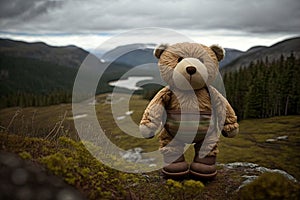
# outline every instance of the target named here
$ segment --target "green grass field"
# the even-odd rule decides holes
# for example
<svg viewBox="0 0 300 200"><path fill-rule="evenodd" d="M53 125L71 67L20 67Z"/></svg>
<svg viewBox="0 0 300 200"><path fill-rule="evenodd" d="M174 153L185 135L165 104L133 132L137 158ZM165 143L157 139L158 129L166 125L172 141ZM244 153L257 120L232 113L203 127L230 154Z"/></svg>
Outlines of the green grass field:
<svg viewBox="0 0 300 200"><path fill-rule="evenodd" d="M222 138L220 145L220 153L218 161L222 163L233 162L237 161L244 162L252 162L270 168L275 168L284 170L294 176L299 180L300 178L300 154L299 156L300 148L300 116L283 116L281 117L276 117L265 119L259 119L245 120L240 122L240 134L235 138ZM280 136L288 136L287 140L280 140L269 143L265 141L268 139L272 139Z"/></svg>
<svg viewBox="0 0 300 200"><path fill-rule="evenodd" d="M109 178L102 178L104 183L99 185L97 190L90 188L82 192L88 196L93 194L96 197L109 197L112 193L120 197L125 196L127 180L136 187L130 187L130 191L136 195L146 195L146 199L157 197L164 190L169 190L168 194L163 196L161 199L176 199L171 197L181 194L177 199L181 199L191 195L187 190L187 185L192 184L192 187L202 190L197 182L189 183L183 182L178 184L175 182L166 182L160 177L158 172L150 173L150 179L145 181L145 177L138 175L131 176L111 170L88 159L92 159L79 144L60 138L62 136L70 137L77 140L79 139L75 131L71 108L71 104L64 104L46 107L14 108L9 108L0 110L0 122L2 137L8 139L2 141L5 148L1 150L14 152L40 163L55 174L62 177L67 182L72 185L77 181L88 181L94 170L104 170L102 175ZM234 138L225 138L221 135L219 148L218 163L243 162L252 162L268 168L284 170L295 177L298 181L300 178L300 116L282 116L265 119L257 119L245 120L240 122L240 132L238 136ZM106 95L101 95L97 97L99 103L95 107L99 122L102 128L110 139L121 148L126 149L137 147L141 147L146 151L155 151L158 147L158 139L154 138L149 140L136 138L128 135L118 128L112 117L110 104L105 104ZM233 180L234 187L229 184L233 192L242 180L239 173L232 171L230 175L225 171L221 171L217 180L210 183L206 184L202 195L212 196L216 199L221 199L227 197L222 188L225 187L223 182L228 179ZM135 123L138 123L148 102L140 97L133 95L130 100L129 110L133 110L132 119ZM67 161L70 157L71 163L68 169L63 170L64 165L52 171L53 163L59 163L58 158ZM185 152L187 160L191 161L193 157L192 147ZM74 170L72 169L72 165L85 166L86 170L79 169L73 177ZM271 142L266 142L267 139L274 139L280 136L287 136L286 140L278 140ZM153 187L147 193L141 194L136 190L145 190L150 184ZM26 139L22 142L23 136L40 137L39 140ZM125 113L124 107L121 103L117 108L121 113ZM66 149L71 146L72 149L81 148L73 153ZM130 118L128 116L119 123L127 123ZM97 168L93 169L86 165L91 163ZM115 184L120 184L120 193L116 192L118 189ZM63 147L57 152L57 144ZM85 157L84 162L75 159ZM103 188L111 192L109 193L103 193ZM75 155L78 151L85 155ZM110 179L121 177L119 181ZM196 197L190 196L196 199L201 195L197 193ZM177 192L172 191L177 187L179 187ZM13 138L13 135L18 135L18 138ZM88 175L79 175L83 173L88 173ZM87 184L91 188L96 186ZM5 136L7 132L11 136ZM112 188L110 191L109 186L110 183ZM80 177L85 177L78 180L76 180ZM46 136L48 140L43 140ZM233 194L232 198L237 198ZM217 193L211 190L217 190ZM98 184L97 180L94 184ZM81 186L78 186L80 191ZM73 155L74 160L71 159ZM85 172L91 170L92 172ZM135 185L139 183L138 187Z"/></svg>

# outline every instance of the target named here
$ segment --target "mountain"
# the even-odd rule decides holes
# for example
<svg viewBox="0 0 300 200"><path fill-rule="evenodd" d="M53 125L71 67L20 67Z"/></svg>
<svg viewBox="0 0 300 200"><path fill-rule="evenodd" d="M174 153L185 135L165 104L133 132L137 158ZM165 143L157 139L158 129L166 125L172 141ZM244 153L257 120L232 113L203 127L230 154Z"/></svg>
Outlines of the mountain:
<svg viewBox="0 0 300 200"><path fill-rule="evenodd" d="M223 60L219 63L220 67L221 68L225 66L229 63L237 58L243 54L244 54L244 52L236 49L226 48L225 49L225 56Z"/></svg>
<svg viewBox="0 0 300 200"><path fill-rule="evenodd" d="M157 44L129 44L127 45L119 46L103 54L101 58L102 62L112 62L126 65L131 66L136 66L151 63L157 63L158 61L153 55L153 51L156 45ZM229 48L225 48L226 54L224 59L220 63L220 68L221 68L229 63L233 60L245 53L241 51L236 49Z"/></svg>
<svg viewBox="0 0 300 200"><path fill-rule="evenodd" d="M32 43L7 39L0 39L0 97L28 93L38 95L47 95L54 91L63 91L71 93L73 85L78 69L83 61L90 53L80 48L72 45L59 47L50 46L41 42L36 42Z"/></svg>
<svg viewBox="0 0 300 200"><path fill-rule="evenodd" d="M152 54L152 50L138 49L134 48L133 54L124 55L112 63L108 62L102 62L94 55L80 48L75 46L53 47L41 42L31 43L6 39L0 39L0 107L23 105L49 105L56 99L60 99L58 103L70 101L70 97L77 71L84 60L89 54L91 59L87 62L92 65L87 64L88 76L96 76L100 69L104 69L108 64L108 67L100 79L96 93L98 94L112 91L113 87L109 86L110 81L119 79L134 66L129 60L133 60L135 65L141 64L148 58L153 58ZM158 71L157 67L151 67L148 65L142 68L126 75L141 75L153 74L147 69L154 69ZM109 58L113 58L115 52L112 52L105 57L109 61ZM122 46L117 49L122 50ZM132 55L137 56L136 59ZM62 98L57 96L65 96Z"/></svg>
<svg viewBox="0 0 300 200"><path fill-rule="evenodd" d="M131 44L119 46L104 53L100 59L102 63L111 63L108 70L119 71L123 70L123 74L125 74L122 78L126 78L130 76L152 76L154 82L162 84L164 83L161 79L159 70L157 66L158 59L153 55L154 48L156 47L156 44L145 44L137 43L135 44ZM149 81L143 81L143 83L149 83Z"/></svg>
<svg viewBox="0 0 300 200"><path fill-rule="evenodd" d="M58 65L53 63L48 62L30 58L17 57L12 57L0 55L0 70L2 73L6 71L7 76L1 76L0 80L2 84L1 85L1 94L5 93L6 90L3 88L7 88L7 90L20 90L41 92L45 91L46 92L48 88L55 88L68 89L72 88L72 80L73 82L77 72L77 69ZM37 88L41 89L36 91Z"/></svg>
<svg viewBox="0 0 300 200"><path fill-rule="evenodd" d="M0 39L0 97L5 97L9 98L9 95L18 95L26 93L41 95L49 94L53 91L63 91L71 93L73 85L78 69L82 62L90 53L76 46L53 47L41 42L32 43L17 41L6 39ZM156 83L162 83L157 65L157 60L153 55L153 50L156 44L129 44L117 47L103 54L100 60L92 55L94 59L95 69L109 66L100 79L96 94L111 92L113 88L108 85L110 81L127 78L130 76L153 76ZM241 67L248 66L251 61L264 60L268 57L269 62L280 57L280 55L287 56L293 52L297 58L300 54L300 37L285 40L269 47L263 46L255 46L244 52L234 49L227 48L225 59L220 63L221 73L237 70ZM98 74L91 73L96 76Z"/></svg>
<svg viewBox="0 0 300 200"><path fill-rule="evenodd" d="M154 44L129 44L127 45L119 46L109 51L102 55L101 60L103 62L112 62L126 65L134 67L140 65L151 63L157 63L158 61L153 55L153 51L156 45Z"/></svg>
<svg viewBox="0 0 300 200"><path fill-rule="evenodd" d="M3 55L12 57L16 57L31 58L47 62L50 62L54 64L69 67L79 68L82 62L86 57L90 53L78 47L73 45L58 47L50 46L42 42L36 42L32 43L7 39L0 39L0 55Z"/></svg>
<svg viewBox="0 0 300 200"><path fill-rule="evenodd" d="M293 53L295 57L300 57L300 37L294 37L296 38L292 38L284 40L273 45L268 47L264 46L259 46L253 47L251 48L231 62L225 65L221 70L222 74L223 73L230 71L235 71L242 67L247 67L252 62L256 62L260 60L261 60L265 61L267 56L269 62L271 62L275 59L279 59L282 54L285 57L289 56L292 52Z"/></svg>
<svg viewBox="0 0 300 200"><path fill-rule="evenodd" d="M247 51L247 53L250 53L260 50L267 48L267 46L256 46L249 48Z"/></svg>

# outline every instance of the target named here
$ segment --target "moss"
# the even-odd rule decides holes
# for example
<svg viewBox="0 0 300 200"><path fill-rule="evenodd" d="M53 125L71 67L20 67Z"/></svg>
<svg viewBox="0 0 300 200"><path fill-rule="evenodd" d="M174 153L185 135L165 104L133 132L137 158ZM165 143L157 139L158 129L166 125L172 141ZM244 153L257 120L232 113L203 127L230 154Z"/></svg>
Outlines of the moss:
<svg viewBox="0 0 300 200"><path fill-rule="evenodd" d="M171 199L199 199L201 196L202 192L204 188L204 184L202 182L193 180L186 180L182 182L177 181L170 179L168 179L165 186L168 192L171 196Z"/></svg>
<svg viewBox="0 0 300 200"><path fill-rule="evenodd" d="M287 179L282 175L278 173L265 173L248 185L242 188L240 192L240 195L241 199L248 200L261 200L270 199L277 200L286 199L298 199L300 196L300 189L299 185L294 183Z"/></svg>
<svg viewBox="0 0 300 200"><path fill-rule="evenodd" d="M20 153L19 152L19 156L23 159L32 159L32 158L31 154L25 151L24 151Z"/></svg>
<svg viewBox="0 0 300 200"><path fill-rule="evenodd" d="M137 182L138 176L122 175L126 173L122 173L105 166L97 160L89 153L81 142L76 142L70 138L62 137L55 142L50 142L42 139L22 137L16 135L0 134L0 141L3 143L2 147L7 151L18 153L23 159L30 159L42 165L52 173L60 177L69 184L75 186L81 191L90 199L114 199L111 197L120 197L125 196L127 192L125 182Z"/></svg>
<svg viewBox="0 0 300 200"><path fill-rule="evenodd" d="M82 142L78 142L66 137L60 137L56 141L50 142L42 139L22 137L15 135L0 134L1 141L6 150L17 153L24 159L30 159L42 165L52 173L60 177L66 182L75 187L87 196L88 199L123 199L129 196L141 199L197 199L203 190L204 186L200 181L188 180L181 182L170 180L165 181L157 172L153 172L149 175L124 173L110 168L104 165L100 162L87 151L85 145L89 146L90 150L100 153L101 147L96 146L89 142L84 142L84 146ZM122 164L122 162L116 162L116 164Z"/></svg>
<svg viewBox="0 0 300 200"><path fill-rule="evenodd" d="M183 185L184 189L194 191L202 191L204 187L204 184L202 182L193 180L186 180Z"/></svg>

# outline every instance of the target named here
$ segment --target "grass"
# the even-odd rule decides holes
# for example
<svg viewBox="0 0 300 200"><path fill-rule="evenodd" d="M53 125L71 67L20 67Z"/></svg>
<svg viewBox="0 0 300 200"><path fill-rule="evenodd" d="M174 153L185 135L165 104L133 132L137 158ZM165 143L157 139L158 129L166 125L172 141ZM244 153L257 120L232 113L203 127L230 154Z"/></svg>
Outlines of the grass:
<svg viewBox="0 0 300 200"><path fill-rule="evenodd" d="M220 153L218 157L218 162L223 163L240 161L243 162L252 162L270 168L275 168L285 170L299 180L300 178L300 157L299 153L300 149L300 128L299 124L300 120L300 116L283 116L281 117L276 117L264 119L257 119L245 120L240 122L240 134L235 138L221 138L220 147ZM277 141L267 144L266 139L276 138L279 136L288 136L287 140Z"/></svg>
<svg viewBox="0 0 300 200"><path fill-rule="evenodd" d="M21 158L33 161L36 165L40 165L55 175L60 177L67 183L75 187L85 195L89 199L175 199L197 199L201 196L204 186L202 182L193 180L187 180L180 182L172 180L166 180L162 179L158 171L156 171L146 174L131 174L118 171L104 165L100 162L88 152L82 142L78 142L66 137L61 137L54 141L50 141L43 139L33 138L14 135L4 133L0 133L0 150L17 153ZM94 150L101 152L99 146L94 146Z"/></svg>
<svg viewBox="0 0 300 200"><path fill-rule="evenodd" d="M199 181L179 182L165 181L158 170L147 174L127 174L109 168L99 162L84 148L75 131L70 103L48 107L10 108L0 110L0 125L1 149L19 154L22 158L31 160L43 166L54 174L63 178L66 182L75 187L91 199L158 199L237 199L236 190L243 180L239 171L224 169L220 168L216 181L205 183L204 189ZM300 181L300 158L299 154L300 146L300 116L283 116L264 119L258 119L244 120L240 122L240 134L234 138L224 138L222 135L220 139L218 163L243 162L253 162L265 167L283 169ZM112 142L124 149L128 149L141 146L145 151L155 151L159 146L157 138L147 140L133 137L124 133L116 124L111 113L111 104L105 104L106 95L101 95L97 97L99 103L95 107L99 122ZM131 118L134 123L138 123L148 102L139 96L133 95L130 99L129 109L134 111L131 116L119 121L120 125L128 123ZM192 160L194 155L193 148L189 147L185 154L188 161ZM267 143L267 139L275 138L279 136L288 136L288 139ZM124 105L115 105L120 114L125 113ZM192 193L191 188L197 188L197 193ZM137 126L130 131L138 131ZM42 139L49 135L48 140ZM95 151L101 147L95 146Z"/></svg>

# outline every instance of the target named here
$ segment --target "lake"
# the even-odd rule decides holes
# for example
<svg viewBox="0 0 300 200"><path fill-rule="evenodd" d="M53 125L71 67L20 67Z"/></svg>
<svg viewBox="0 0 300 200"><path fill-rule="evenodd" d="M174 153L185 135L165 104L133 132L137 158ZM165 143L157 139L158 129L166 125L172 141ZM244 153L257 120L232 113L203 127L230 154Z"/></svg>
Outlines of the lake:
<svg viewBox="0 0 300 200"><path fill-rule="evenodd" d="M139 90L143 88L137 86L137 83L141 81L150 80L154 79L152 78L154 77L146 76L131 76L126 79L124 79L116 81L109 82L109 85L112 86L123 88L125 88L131 90Z"/></svg>

